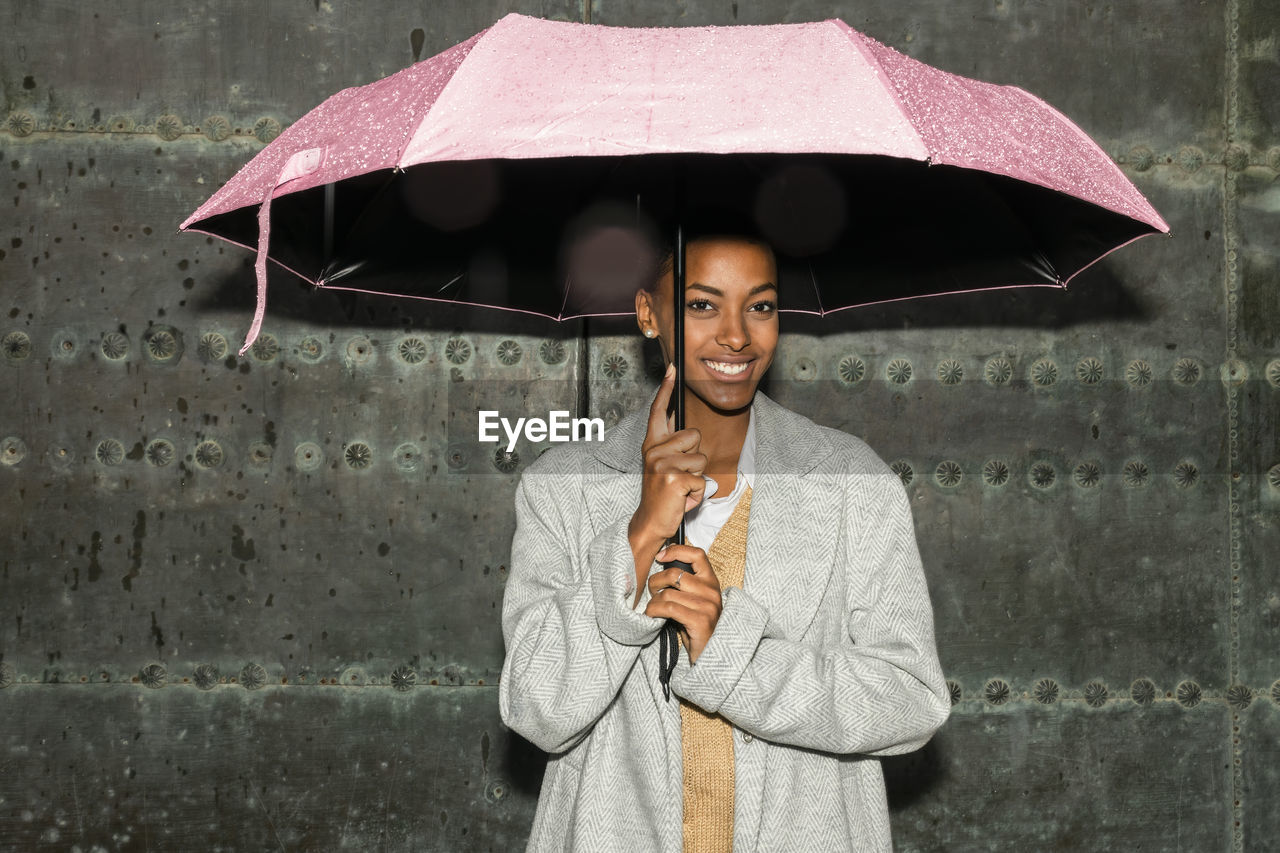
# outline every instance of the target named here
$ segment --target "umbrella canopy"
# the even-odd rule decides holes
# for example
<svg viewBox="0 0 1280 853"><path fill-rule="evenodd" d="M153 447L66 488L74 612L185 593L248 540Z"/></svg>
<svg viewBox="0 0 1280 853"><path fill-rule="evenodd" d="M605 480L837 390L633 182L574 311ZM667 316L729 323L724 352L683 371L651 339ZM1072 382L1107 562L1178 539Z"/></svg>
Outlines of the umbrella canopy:
<svg viewBox="0 0 1280 853"><path fill-rule="evenodd" d="M1058 286L1111 250L1143 235L1169 231L1164 221L1100 148L1059 112L1021 89L969 80L910 59L837 21L776 26L634 29L554 22L512 14L462 44L373 84L341 91L289 127L180 226L258 249L258 308L246 348L258 332L265 304L267 257L318 286L484 305L566 317L630 312L634 287L583 287L564 260L564 231L589 201L610 196L674 215L702 199L748 211L802 285L781 287L783 308L821 313L892 299L1008 286Z"/></svg>

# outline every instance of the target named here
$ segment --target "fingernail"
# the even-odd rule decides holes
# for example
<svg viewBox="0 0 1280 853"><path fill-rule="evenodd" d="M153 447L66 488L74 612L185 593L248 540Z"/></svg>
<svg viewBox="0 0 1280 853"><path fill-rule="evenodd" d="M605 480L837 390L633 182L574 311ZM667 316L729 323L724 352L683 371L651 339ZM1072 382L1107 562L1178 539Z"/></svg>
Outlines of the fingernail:
<svg viewBox="0 0 1280 853"><path fill-rule="evenodd" d="M656 560L660 562L664 560L666 556L666 549L662 549L664 550L659 551L655 558Z"/></svg>
<svg viewBox="0 0 1280 853"><path fill-rule="evenodd" d="M665 378L672 378L675 374L675 367L674 362L668 364L665 374Z"/></svg>

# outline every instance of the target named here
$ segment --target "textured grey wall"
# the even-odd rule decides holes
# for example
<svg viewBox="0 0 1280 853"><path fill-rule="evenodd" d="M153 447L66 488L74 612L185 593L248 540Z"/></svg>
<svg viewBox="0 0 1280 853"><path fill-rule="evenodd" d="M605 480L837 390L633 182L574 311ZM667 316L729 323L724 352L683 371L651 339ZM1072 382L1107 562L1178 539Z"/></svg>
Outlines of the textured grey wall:
<svg viewBox="0 0 1280 853"><path fill-rule="evenodd" d="M1280 596L1279 563L1280 253L1280 9L1264 0L804 2L377 2L90 3L0 0L0 339L0 849L506 850L519 848L536 800L541 756L500 726L494 688L503 653L498 621L518 473L536 445L502 457L474 440L473 407L588 408L610 419L642 403L652 386L652 357L623 326L559 326L310 293L279 277L261 343L247 359L231 356L250 320L252 277L247 253L173 229L275 133L336 89L376 79L464 39L509 11L619 25L766 23L839 17L900 50L949 70L1030 88L1072 116L1109 151L1174 226L1173 239L1147 238L1094 268L1068 293L950 299L860 312L814 330L792 326L768 391L804 414L863 436L908 479L936 610L940 649L957 700L952 720L924 751L888 764L900 850L1280 850Z"/></svg>

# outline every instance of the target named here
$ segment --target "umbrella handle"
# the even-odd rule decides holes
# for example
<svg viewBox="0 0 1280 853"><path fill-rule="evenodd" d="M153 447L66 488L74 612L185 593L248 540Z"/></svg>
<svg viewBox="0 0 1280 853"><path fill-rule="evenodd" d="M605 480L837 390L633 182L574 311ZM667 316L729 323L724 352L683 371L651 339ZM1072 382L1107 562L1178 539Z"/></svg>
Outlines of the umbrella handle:
<svg viewBox="0 0 1280 853"><path fill-rule="evenodd" d="M676 621L669 618L661 628L659 636L659 679L663 692L665 700L670 701L670 679L678 659L679 645L677 634L678 629ZM664 568L677 568L687 572L692 572L692 565L679 559L661 563Z"/></svg>

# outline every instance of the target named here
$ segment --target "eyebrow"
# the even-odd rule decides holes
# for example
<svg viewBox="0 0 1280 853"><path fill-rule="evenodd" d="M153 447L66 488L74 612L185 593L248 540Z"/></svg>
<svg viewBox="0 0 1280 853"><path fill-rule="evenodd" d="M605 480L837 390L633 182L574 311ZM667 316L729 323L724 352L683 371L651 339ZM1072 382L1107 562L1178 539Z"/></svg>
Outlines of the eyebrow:
<svg viewBox="0 0 1280 853"><path fill-rule="evenodd" d="M697 290L705 292L715 296L724 297L724 292L717 288L696 282L690 284L686 286L686 291ZM766 282L756 286L749 291L748 296L753 296L767 290L777 290L776 284L770 282Z"/></svg>

